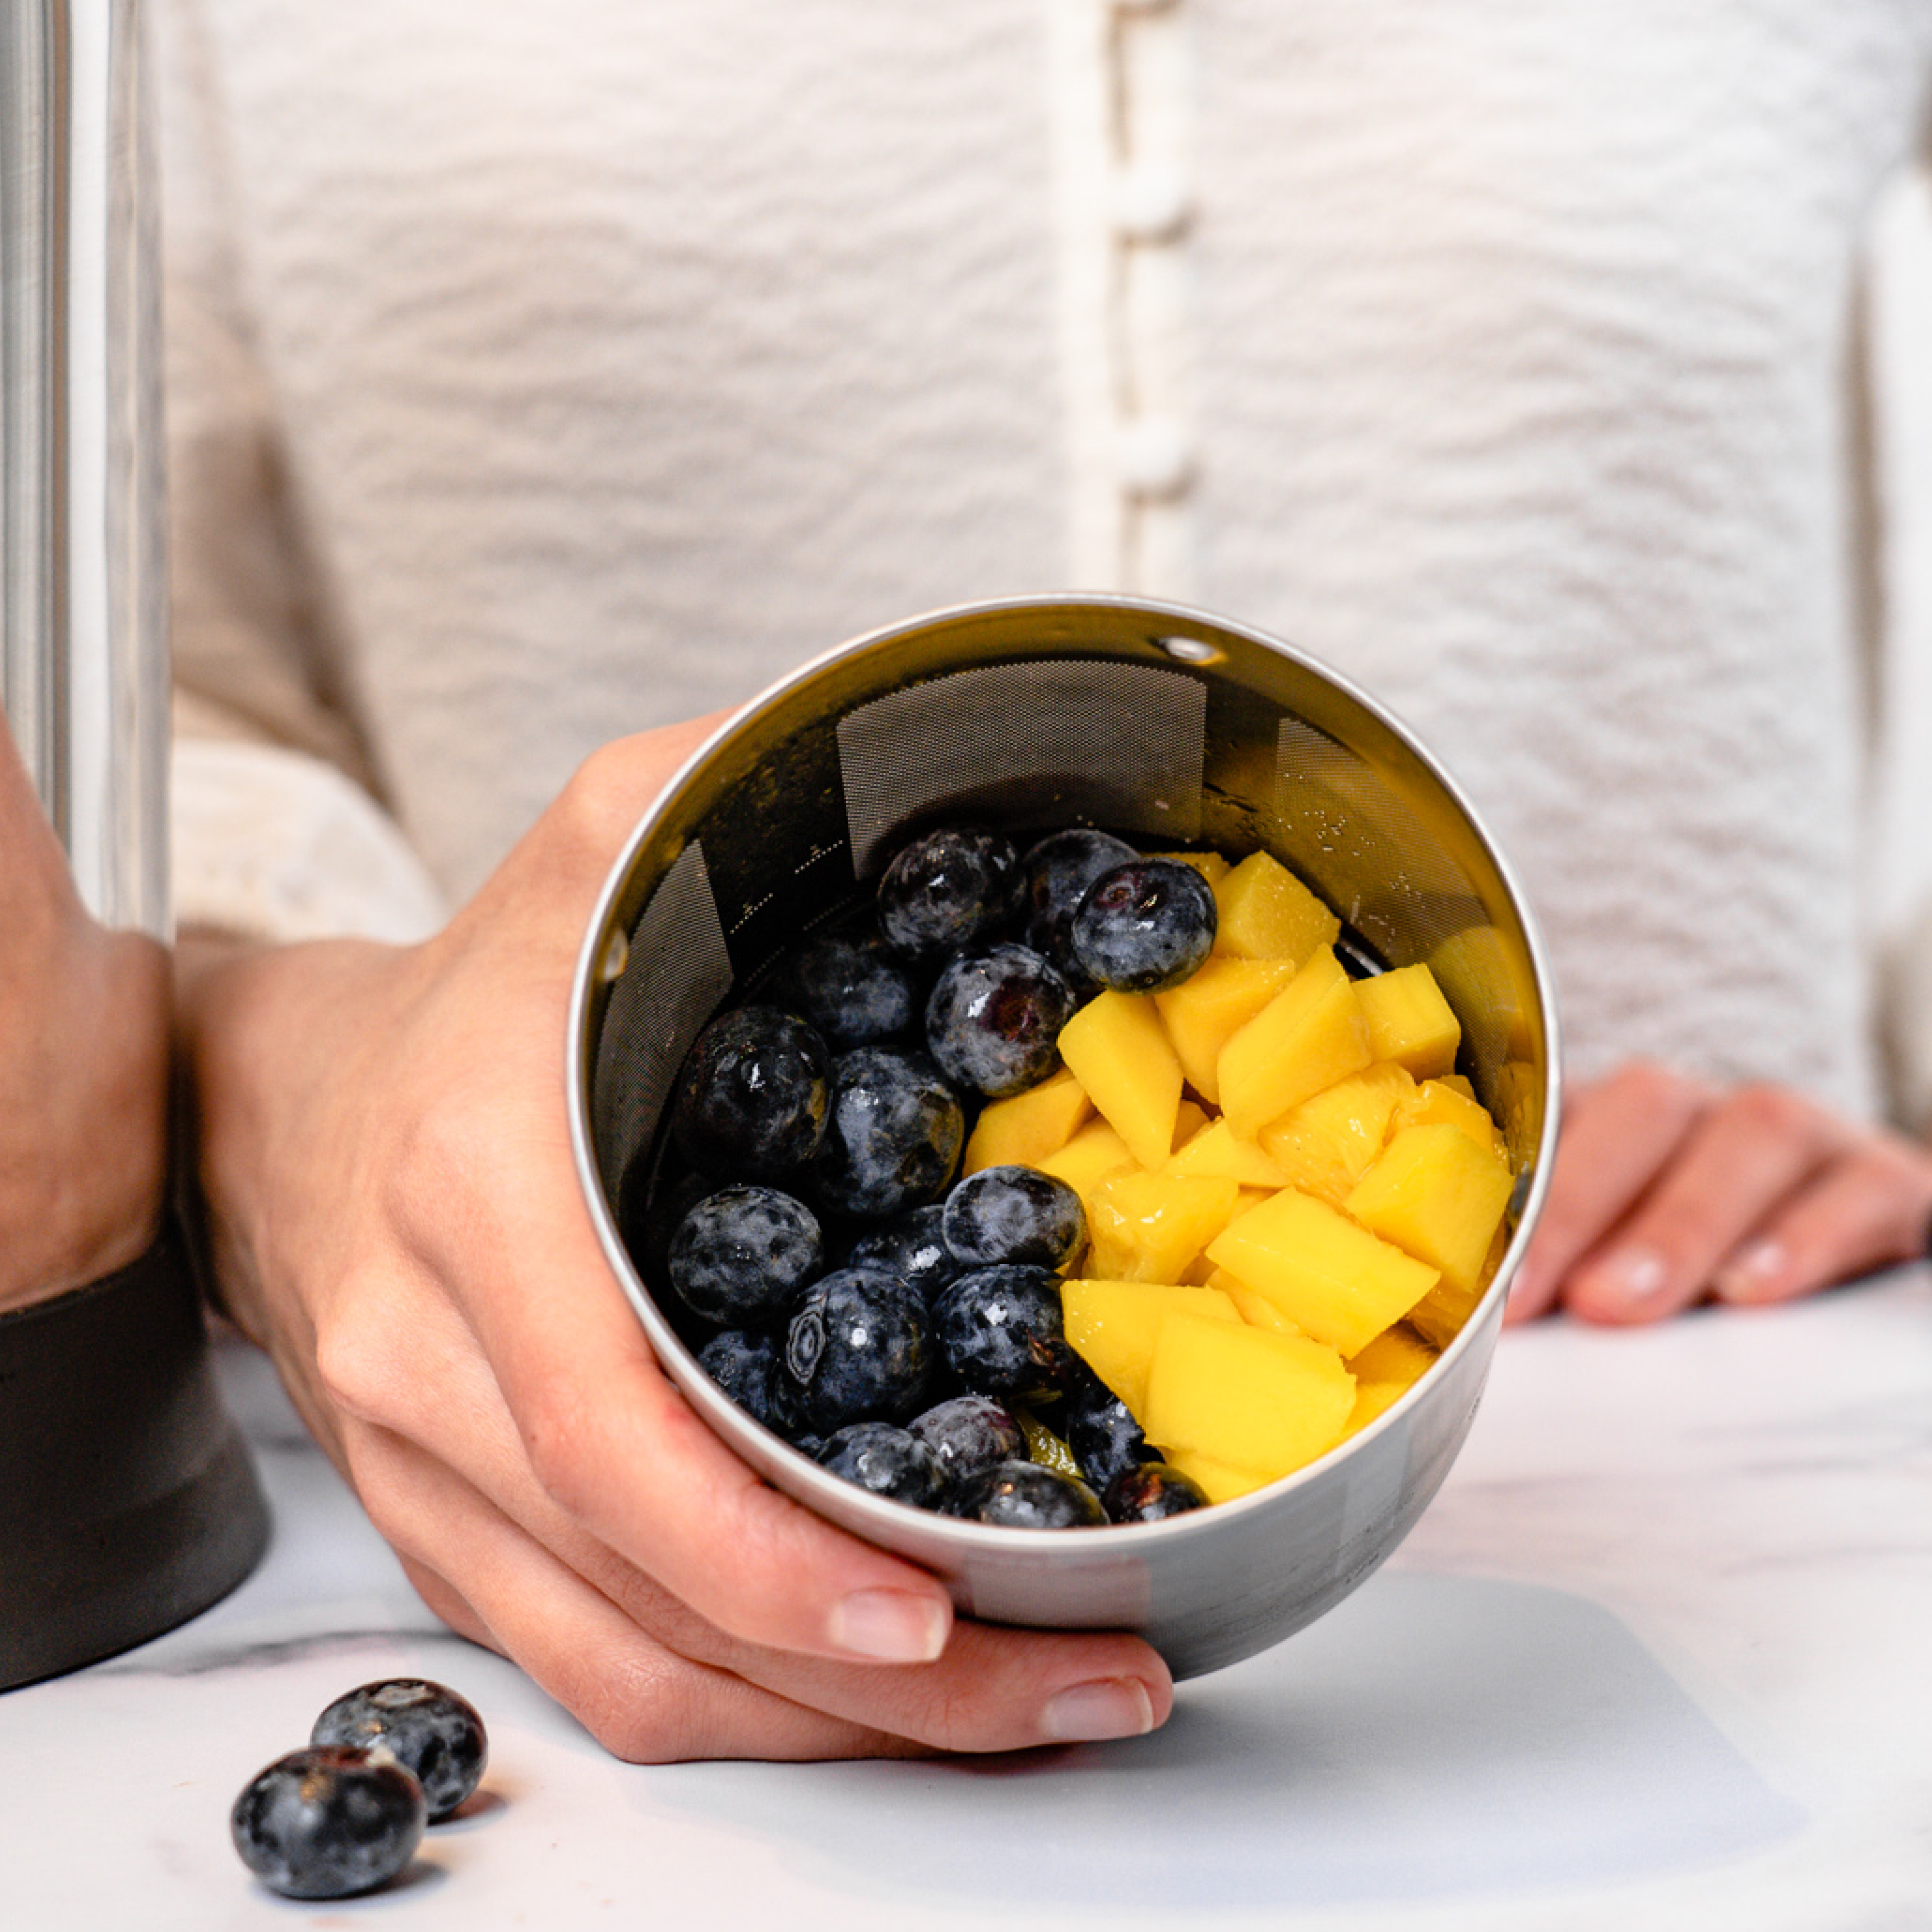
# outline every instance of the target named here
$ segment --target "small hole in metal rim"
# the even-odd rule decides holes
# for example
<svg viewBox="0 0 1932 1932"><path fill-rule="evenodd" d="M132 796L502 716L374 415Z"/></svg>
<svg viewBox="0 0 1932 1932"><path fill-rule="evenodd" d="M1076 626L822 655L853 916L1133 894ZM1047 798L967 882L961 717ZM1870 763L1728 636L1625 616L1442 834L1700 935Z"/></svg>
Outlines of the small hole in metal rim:
<svg viewBox="0 0 1932 1932"><path fill-rule="evenodd" d="M1154 640L1169 657L1185 663L1204 664L1220 661L1223 655L1220 647L1204 640L1180 636L1166 636Z"/></svg>

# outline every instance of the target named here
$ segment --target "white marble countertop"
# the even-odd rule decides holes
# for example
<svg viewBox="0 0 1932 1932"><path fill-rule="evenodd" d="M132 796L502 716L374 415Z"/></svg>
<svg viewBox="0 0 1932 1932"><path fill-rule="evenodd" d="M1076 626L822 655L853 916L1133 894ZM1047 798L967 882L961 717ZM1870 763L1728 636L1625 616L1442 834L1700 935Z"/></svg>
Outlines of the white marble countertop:
<svg viewBox="0 0 1932 1932"><path fill-rule="evenodd" d="M118 1660L0 1698L0 1920L14 1932L348 1925L376 1919L428 1932L644 1924L726 1932L1150 1926L1504 1932L1922 1932L1932 1924L1932 1271L1918 1268L1786 1312L1700 1315L1651 1332L1598 1333L1557 1322L1505 1336L1471 1441L1437 1502L1392 1563L1327 1618L1268 1654L1184 1688L1174 1720L1150 1739L988 1764L628 1767L614 1762L516 1670L436 1626L250 1354L226 1354L224 1378L259 1450L277 1521L271 1553L241 1591L185 1628ZM358 1682L402 1672L446 1680L480 1706L493 1734L485 1803L430 1837L403 1884L365 1899L315 1906L280 1901L249 1878L227 1843L228 1806L256 1768L301 1742L321 1706Z"/></svg>

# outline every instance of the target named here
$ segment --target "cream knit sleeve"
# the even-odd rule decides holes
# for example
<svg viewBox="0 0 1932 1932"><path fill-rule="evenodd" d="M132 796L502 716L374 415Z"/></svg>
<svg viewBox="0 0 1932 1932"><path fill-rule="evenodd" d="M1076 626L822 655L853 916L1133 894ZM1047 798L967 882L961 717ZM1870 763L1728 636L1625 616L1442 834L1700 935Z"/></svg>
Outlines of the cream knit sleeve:
<svg viewBox="0 0 1932 1932"><path fill-rule="evenodd" d="M283 940L347 933L406 941L436 929L445 913L439 890L399 829L383 809L323 583L303 544L298 476L280 436L272 391L256 356L245 292L246 266L233 229L218 82L198 0L162 0L151 10L164 202L164 293L176 726L171 838L175 916L178 926L211 926Z"/></svg>

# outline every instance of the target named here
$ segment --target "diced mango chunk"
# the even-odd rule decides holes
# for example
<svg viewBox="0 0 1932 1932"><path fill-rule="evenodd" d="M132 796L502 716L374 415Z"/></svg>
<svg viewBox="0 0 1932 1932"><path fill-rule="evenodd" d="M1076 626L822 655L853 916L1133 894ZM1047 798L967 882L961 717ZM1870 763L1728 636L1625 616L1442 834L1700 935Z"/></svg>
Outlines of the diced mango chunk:
<svg viewBox="0 0 1932 1932"><path fill-rule="evenodd" d="M1040 1171L1066 1181L1082 1198L1083 1205L1090 1201L1100 1181L1117 1169L1135 1166L1132 1153L1116 1130L1104 1119L1089 1120L1064 1148L1035 1163Z"/></svg>
<svg viewBox="0 0 1932 1932"><path fill-rule="evenodd" d="M1036 1086L1006 1098L990 1101L983 1108L966 1147L962 1170L968 1175L993 1166L1016 1165L1038 1168L1046 1158L1064 1148L1094 1112L1091 1100L1070 1070L1064 1067Z"/></svg>
<svg viewBox="0 0 1932 1932"><path fill-rule="evenodd" d="M1510 1198L1514 1179L1505 1160L1480 1148L1456 1126L1418 1124L1396 1134L1348 1197L1346 1209L1358 1222L1436 1270L1452 1288L1472 1292L1480 1287L1484 1263Z"/></svg>
<svg viewBox="0 0 1932 1932"><path fill-rule="evenodd" d="M1161 1322L1148 1377L1145 1412L1140 1418L1148 1438L1166 1450L1197 1451L1220 1462L1278 1477L1323 1454L1342 1438L1354 1402L1354 1382L1335 1349L1307 1338L1174 1312Z"/></svg>
<svg viewBox="0 0 1932 1932"><path fill-rule="evenodd" d="M1467 1082L1451 1078L1426 1079L1398 1102L1388 1124L1394 1132L1418 1124L1440 1124L1457 1127L1481 1148L1501 1154L1503 1151L1502 1137L1487 1112L1467 1089Z"/></svg>
<svg viewBox="0 0 1932 1932"><path fill-rule="evenodd" d="M1068 1342L1138 1420L1144 1412L1148 1374L1162 1322L1172 1313L1182 1312L1238 1324L1241 1318L1226 1294L1210 1288L1081 1278L1066 1280L1062 1289L1064 1330Z"/></svg>
<svg viewBox="0 0 1932 1932"><path fill-rule="evenodd" d="M1262 1472L1241 1468L1196 1451L1175 1450L1165 1453L1165 1459L1172 1466L1196 1482L1212 1504L1228 1502L1263 1487L1276 1478Z"/></svg>
<svg viewBox="0 0 1932 1932"><path fill-rule="evenodd" d="M1171 1155L1162 1171L1174 1174L1222 1176L1235 1181L1242 1186L1272 1190L1288 1184L1289 1177L1259 1145L1238 1139L1224 1120L1216 1119L1185 1142Z"/></svg>
<svg viewBox="0 0 1932 1932"><path fill-rule="evenodd" d="M1358 982L1357 992L1375 1058L1400 1062L1419 1081L1451 1072L1460 1040L1460 1024L1427 965L1417 963Z"/></svg>
<svg viewBox="0 0 1932 1932"><path fill-rule="evenodd" d="M1257 851L1235 866L1214 886L1217 909L1216 951L1250 958L1305 962L1318 947L1332 945L1340 934L1340 921L1330 909L1270 854Z"/></svg>
<svg viewBox="0 0 1932 1932"><path fill-rule="evenodd" d="M1061 1029L1058 1042L1063 1060L1091 1098L1096 1109L1118 1131L1142 1167L1157 1168L1172 1150L1183 1084L1182 1067L1162 1025L1152 995L1102 991L1077 1011Z"/></svg>
<svg viewBox="0 0 1932 1932"><path fill-rule="evenodd" d="M1505 1225L1498 1227L1484 1264L1480 1280L1468 1288L1454 1287L1444 1279L1411 1311L1407 1320L1431 1343L1438 1348L1446 1346L1462 1328L1481 1299L1501 1262L1509 1242L1509 1230Z"/></svg>
<svg viewBox="0 0 1932 1932"><path fill-rule="evenodd" d="M1108 1280L1177 1283L1208 1242L1223 1229L1235 1209L1240 1192L1236 1181L1226 1177L1131 1171L1117 1172L1099 1184L1088 1209L1089 1268L1093 1276Z"/></svg>
<svg viewBox="0 0 1932 1932"><path fill-rule="evenodd" d="M1258 1147L1283 1172L1287 1183L1338 1206L1380 1152L1391 1117L1400 1104L1414 1091L1415 1084L1407 1070L1394 1061L1382 1061L1316 1094L1261 1130Z"/></svg>
<svg viewBox="0 0 1932 1932"><path fill-rule="evenodd" d="M1294 978L1298 967L1292 961L1212 956L1178 987L1154 995L1157 1010L1190 1086L1211 1105L1220 1104L1216 1065L1221 1050L1234 1034L1254 1017Z"/></svg>
<svg viewBox="0 0 1932 1932"><path fill-rule="evenodd" d="M1274 999L1228 1040L1217 1061L1217 1077L1223 1114L1237 1136L1253 1141L1264 1126L1313 1094L1368 1066L1370 1060L1366 1029L1357 1004L1356 990L1331 950L1323 946Z"/></svg>
<svg viewBox="0 0 1932 1932"><path fill-rule="evenodd" d="M1266 1298L1222 1269L1211 1264L1206 1285L1218 1288L1227 1294L1244 1320L1251 1325L1270 1329L1279 1333L1299 1334L1304 1331Z"/></svg>
<svg viewBox="0 0 1932 1932"><path fill-rule="evenodd" d="M1238 1219L1208 1245L1209 1258L1267 1298L1308 1335L1349 1355L1413 1308L1435 1283L1438 1272L1314 1197L1291 1189L1283 1190Z"/></svg>
<svg viewBox="0 0 1932 1932"><path fill-rule="evenodd" d="M1228 872L1232 865L1225 856L1216 850L1177 851L1148 855L1152 857L1186 864L1196 868L1211 887Z"/></svg>
<svg viewBox="0 0 1932 1932"><path fill-rule="evenodd" d="M1356 1378L1355 1403L1349 1419L1348 1430L1352 1434L1388 1408L1418 1380L1436 1359L1436 1352L1406 1322L1384 1331L1346 1362Z"/></svg>

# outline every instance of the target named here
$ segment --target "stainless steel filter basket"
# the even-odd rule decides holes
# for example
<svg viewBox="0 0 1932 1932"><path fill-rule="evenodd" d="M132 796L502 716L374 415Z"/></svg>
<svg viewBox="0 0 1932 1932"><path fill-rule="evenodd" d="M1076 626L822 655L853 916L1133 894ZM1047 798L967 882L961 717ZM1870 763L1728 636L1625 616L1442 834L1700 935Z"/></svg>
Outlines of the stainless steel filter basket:
<svg viewBox="0 0 1932 1932"><path fill-rule="evenodd" d="M1252 630L1184 608L1127 598L1064 596L962 607L871 634L812 663L740 712L689 761L638 827L610 880L584 944L570 1023L571 1108L580 1174L608 1256L663 1364L707 1423L765 1478L823 1516L942 1576L962 1613L1024 1625L1136 1630L1184 1676L1228 1664L1289 1634L1337 1602L1388 1557L1439 1487L1470 1426L1499 1329L1506 1292L1540 1209L1555 1142L1558 1084L1556 1027L1548 971L1531 917L1502 857L1451 779L1384 709L1301 652ZM1153 1525L1052 1534L990 1528L909 1510L832 1477L753 1421L714 1388L654 1298L620 1228L635 1226L678 1066L706 1020L808 927L854 902L908 836L935 823L965 818L1036 834L1076 823L1101 826L1153 850L1198 844L1238 856L1265 848L1316 888L1387 966L1430 962L1462 1022L1464 1068L1505 1130L1521 1180L1510 1208L1512 1237L1499 1273L1460 1335L1402 1401L1319 1462L1249 1497Z"/></svg>

